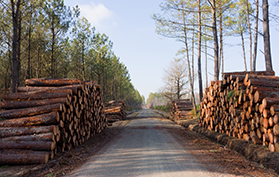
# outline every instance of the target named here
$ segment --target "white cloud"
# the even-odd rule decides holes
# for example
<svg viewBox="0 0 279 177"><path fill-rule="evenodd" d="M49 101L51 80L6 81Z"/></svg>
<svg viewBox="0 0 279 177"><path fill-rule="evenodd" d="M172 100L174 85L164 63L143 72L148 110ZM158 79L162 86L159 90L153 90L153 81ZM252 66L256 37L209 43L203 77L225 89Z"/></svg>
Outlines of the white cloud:
<svg viewBox="0 0 279 177"><path fill-rule="evenodd" d="M95 26L98 31L101 29L106 27L107 26L115 25L115 22L111 22L113 16L113 12L111 11L102 4L101 3L97 4L96 4L92 2L91 4L87 4L79 5L81 13L81 16L83 16L88 19L92 26Z"/></svg>

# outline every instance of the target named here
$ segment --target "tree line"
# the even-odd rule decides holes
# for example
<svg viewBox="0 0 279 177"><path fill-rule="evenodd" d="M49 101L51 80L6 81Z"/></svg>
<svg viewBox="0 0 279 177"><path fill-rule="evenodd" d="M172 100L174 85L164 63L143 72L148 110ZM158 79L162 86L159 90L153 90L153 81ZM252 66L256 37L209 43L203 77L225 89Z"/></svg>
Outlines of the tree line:
<svg viewBox="0 0 279 177"><path fill-rule="evenodd" d="M120 62L120 58L113 51L113 43L106 34L103 34L96 31L95 27L90 24L86 18L80 16L80 10L78 6L72 8L65 5L63 0L0 0L0 10L1 14L0 19L0 73L2 77L0 81L0 88L2 93L9 92L16 92L17 87L24 85L25 79L46 77L55 78L79 78L85 80L94 80L102 87L104 101L115 99L126 100L127 107L140 107L142 102L142 98L138 91L132 85L129 72L126 66Z"/></svg>
<svg viewBox="0 0 279 177"><path fill-rule="evenodd" d="M176 53L179 57L177 63L180 59L186 61L187 71L187 76L190 87L189 92L194 105L202 99L203 87L202 71L204 71L206 81L204 86L208 88L207 63L209 57L213 59L214 63L214 80L219 80L220 74L224 72L224 37L233 36L239 36L242 48L245 71L256 71L256 65L258 46L258 39L261 35L264 40L264 52L266 67L267 71L273 70L271 56L270 45L269 22L269 9L268 0L262 0L261 7L259 0L164 0L160 5L162 13L154 14L152 18L156 21L156 32L160 35L180 41L182 45L181 49ZM199 96L198 100L195 99L194 86L196 75L198 79L199 91ZM175 92L185 90L177 84L178 75L175 75L173 85ZM246 57L245 40L249 40L249 55ZM204 57L205 68L202 70L202 54ZM179 83L186 82L184 77L180 77ZM246 60L249 58L250 68L248 69ZM260 7L262 11L262 17L258 16ZM262 28L259 27L259 22L262 22ZM180 94L176 93L178 100Z"/></svg>

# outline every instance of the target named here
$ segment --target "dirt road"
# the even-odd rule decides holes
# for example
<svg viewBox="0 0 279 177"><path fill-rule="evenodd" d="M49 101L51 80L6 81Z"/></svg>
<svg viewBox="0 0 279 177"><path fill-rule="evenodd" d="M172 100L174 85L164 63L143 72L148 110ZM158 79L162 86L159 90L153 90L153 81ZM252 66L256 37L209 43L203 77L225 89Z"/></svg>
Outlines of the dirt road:
<svg viewBox="0 0 279 177"><path fill-rule="evenodd" d="M98 177L119 176L197 176L235 176L219 170L219 172L214 172L210 171L181 144L168 130L170 127L175 129L177 126L169 121L162 121L161 119L155 118L157 115L149 110L143 110L138 114L137 118L133 118L124 128L120 135L111 142L102 150L81 167L66 176L94 176Z"/></svg>

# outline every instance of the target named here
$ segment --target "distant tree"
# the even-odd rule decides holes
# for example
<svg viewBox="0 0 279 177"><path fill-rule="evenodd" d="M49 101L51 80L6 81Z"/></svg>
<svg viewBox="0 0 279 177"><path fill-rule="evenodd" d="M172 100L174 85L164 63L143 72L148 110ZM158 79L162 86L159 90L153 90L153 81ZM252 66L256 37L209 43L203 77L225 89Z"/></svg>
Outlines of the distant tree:
<svg viewBox="0 0 279 177"><path fill-rule="evenodd" d="M165 74L163 80L165 84L165 85L162 90L162 94L170 100L172 101L175 100L180 99L188 93L186 86L188 84L189 80L187 73L187 66L184 60L178 60L176 61L172 61L171 65L170 66L166 71L165 69Z"/></svg>

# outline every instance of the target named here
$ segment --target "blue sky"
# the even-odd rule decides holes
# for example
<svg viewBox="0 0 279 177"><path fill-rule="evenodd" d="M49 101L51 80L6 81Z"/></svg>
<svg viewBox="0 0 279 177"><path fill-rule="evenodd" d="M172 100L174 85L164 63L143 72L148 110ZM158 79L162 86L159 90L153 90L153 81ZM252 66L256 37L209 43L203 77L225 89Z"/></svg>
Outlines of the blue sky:
<svg viewBox="0 0 279 177"><path fill-rule="evenodd" d="M143 0L139 1L123 0L111 1L113 0L65 0L65 4L68 6L73 6L78 5L81 10L81 15L87 18L91 24L91 25L96 27L96 31L107 34L113 43L113 51L127 67L131 76L132 82L136 89L147 99L150 92L157 92L164 84L162 80L164 73L164 69L167 69L171 61L175 56L177 50L181 48L181 43L175 41L175 39L168 39L158 35L155 32L155 22L151 19L152 13L160 13L159 5L163 0ZM244 69L242 54L242 49L238 46L225 46L225 71L229 72L245 70ZM278 45L279 41L279 33L275 27L279 29L278 24L276 27L271 21L271 40L273 67L277 76L279 72L279 49ZM265 70L263 55L260 51L258 53L257 70ZM229 38L225 39L227 43L235 43L235 41L241 42L239 37ZM208 60L208 71L213 74L213 62ZM274 7L270 6L271 11L275 11L279 9L279 7ZM213 80L213 76L209 75L209 80ZM262 43L262 37L259 37L259 42ZM262 45L260 43L259 48L263 51ZM246 49L248 56L248 46ZM246 65L249 65L248 60Z"/></svg>

